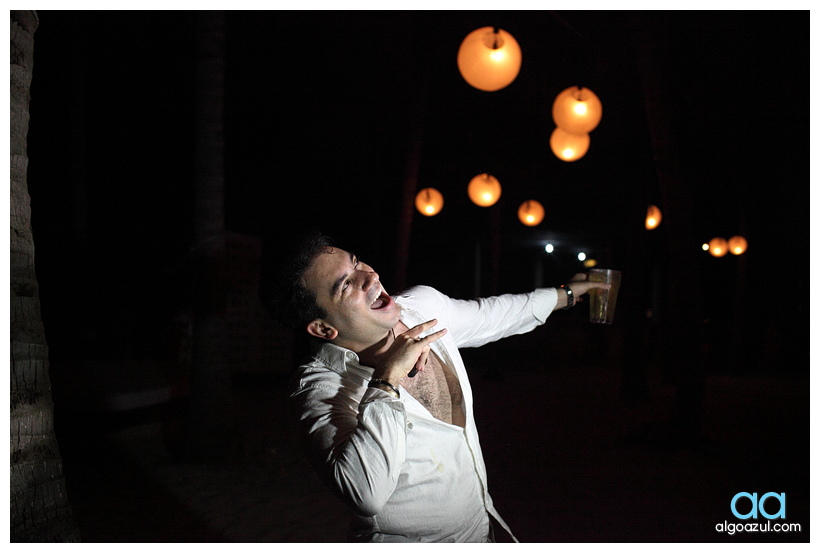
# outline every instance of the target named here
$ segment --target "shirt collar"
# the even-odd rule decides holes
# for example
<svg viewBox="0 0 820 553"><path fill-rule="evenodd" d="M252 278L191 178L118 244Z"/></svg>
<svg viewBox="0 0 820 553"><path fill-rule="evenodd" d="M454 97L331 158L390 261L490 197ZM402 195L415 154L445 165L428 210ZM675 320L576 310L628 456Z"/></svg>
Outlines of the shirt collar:
<svg viewBox="0 0 820 553"><path fill-rule="evenodd" d="M358 354L349 349L337 345L329 342L325 342L314 352L314 358L324 366L341 374L345 374L349 365L357 367L361 367Z"/></svg>

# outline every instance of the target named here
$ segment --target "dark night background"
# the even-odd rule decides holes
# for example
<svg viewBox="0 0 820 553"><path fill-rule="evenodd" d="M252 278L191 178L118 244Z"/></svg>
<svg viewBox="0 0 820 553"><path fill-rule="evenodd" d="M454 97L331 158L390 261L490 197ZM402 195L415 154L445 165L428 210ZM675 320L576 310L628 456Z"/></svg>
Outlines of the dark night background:
<svg viewBox="0 0 820 553"><path fill-rule="evenodd" d="M232 277L240 290L253 290L260 241L288 242L301 227L318 227L378 269L387 290L427 283L454 297L530 291L535 285L556 286L583 269L577 251L625 272L616 325L593 329L581 308L557 313L533 334L464 354L473 369L476 411L496 506L522 541L807 541L809 537L809 318L809 12L698 12L275 12L225 12L224 181L225 229L247 252ZM237 426L235 455L212 466L179 458L174 449L185 433L192 367L190 360L195 173L196 16L193 12L42 12L35 40L29 143L29 181L38 278L69 497L86 541L330 541L344 538L344 514L303 464L281 415L285 384L299 350L289 335L265 320L248 293L231 316L231 418ZM454 63L460 42L470 31L490 24L509 31L523 48L522 72L510 86L492 94L465 84ZM549 149L552 101L573 84L591 88L603 102L603 118L583 160L560 162ZM802 533L725 536L713 526L733 517L727 504L738 491L788 493L788 521L803 524ZM435 217L412 216L406 272L400 266L402 192L414 150L417 154L417 190L432 185L444 194L444 210ZM467 182L481 171L498 176L503 191L498 205L480 209L467 199ZM738 234L750 242L746 254L714 259L699 248L713 237ZM265 484L238 493L217 477L229 471L237 483L258 478L270 485L262 504L227 514ZM515 212L525 199L538 199L546 209L545 221L533 229L519 224ZM656 231L643 230L646 205L658 204L665 217ZM184 467L194 467L200 494L186 493ZM554 256L543 253L547 241L557 244Z"/></svg>

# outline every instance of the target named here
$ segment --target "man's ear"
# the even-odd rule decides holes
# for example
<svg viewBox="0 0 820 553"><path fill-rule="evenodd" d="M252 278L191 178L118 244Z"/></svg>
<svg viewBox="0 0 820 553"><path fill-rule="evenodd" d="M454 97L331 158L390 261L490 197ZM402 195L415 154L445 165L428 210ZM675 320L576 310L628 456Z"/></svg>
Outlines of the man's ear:
<svg viewBox="0 0 820 553"><path fill-rule="evenodd" d="M336 338L338 331L321 319L315 319L309 323L306 328L307 332L312 336L322 339L330 341Z"/></svg>

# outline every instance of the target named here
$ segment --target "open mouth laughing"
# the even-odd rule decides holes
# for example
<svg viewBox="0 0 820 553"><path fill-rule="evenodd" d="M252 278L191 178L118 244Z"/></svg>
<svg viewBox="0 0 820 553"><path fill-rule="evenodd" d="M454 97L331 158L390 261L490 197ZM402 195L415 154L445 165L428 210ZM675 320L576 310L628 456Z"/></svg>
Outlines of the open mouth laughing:
<svg viewBox="0 0 820 553"><path fill-rule="evenodd" d="M380 284L378 286L378 291L376 296L370 305L370 310L382 310L390 307L393 302L392 298L384 291Z"/></svg>

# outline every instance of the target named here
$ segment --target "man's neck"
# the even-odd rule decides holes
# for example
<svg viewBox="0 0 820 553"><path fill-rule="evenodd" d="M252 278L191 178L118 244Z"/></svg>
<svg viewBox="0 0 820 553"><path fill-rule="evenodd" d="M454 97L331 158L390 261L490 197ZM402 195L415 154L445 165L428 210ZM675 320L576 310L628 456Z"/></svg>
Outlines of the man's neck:
<svg viewBox="0 0 820 553"><path fill-rule="evenodd" d="M359 349L359 351L353 349L358 355L361 363L366 366L376 367L379 361L388 350L393 341L393 336L391 332L388 332L381 340L370 346Z"/></svg>
<svg viewBox="0 0 820 553"><path fill-rule="evenodd" d="M386 333L384 337L374 344L358 349L341 344L337 344L348 348L357 353L360 361L363 365L375 368L393 343L395 339L396 334L400 334L408 329L400 321L395 327Z"/></svg>

